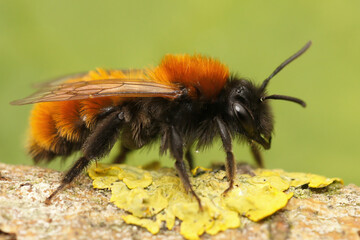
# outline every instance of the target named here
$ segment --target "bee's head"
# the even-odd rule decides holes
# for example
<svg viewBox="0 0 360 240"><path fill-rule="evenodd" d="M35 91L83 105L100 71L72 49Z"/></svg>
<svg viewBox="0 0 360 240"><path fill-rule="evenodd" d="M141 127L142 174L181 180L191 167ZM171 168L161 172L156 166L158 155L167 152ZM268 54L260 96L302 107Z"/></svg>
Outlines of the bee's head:
<svg viewBox="0 0 360 240"><path fill-rule="evenodd" d="M251 142L255 141L266 149L269 149L271 145L271 137L273 130L273 119L271 109L267 100L272 99L276 99L289 101L297 103L304 107L306 106L305 102L300 99L288 96L280 95L266 95L266 88L271 78L277 74L280 70L307 50L310 46L312 42L308 42L302 49L282 63L267 79L265 79L261 86L257 86L245 79L237 79L235 78L229 81L225 88L224 96L225 96L227 104L226 115L228 115L233 128L234 128L240 133L244 135Z"/></svg>
<svg viewBox="0 0 360 240"><path fill-rule="evenodd" d="M271 138L273 127L273 119L271 109L267 101L262 101L261 98L265 95L254 84L247 80L243 79L235 79L235 78L227 83L226 90L227 106L226 113L229 117L229 119L236 130L243 135L250 141L254 141L262 145L266 149L270 149Z"/></svg>

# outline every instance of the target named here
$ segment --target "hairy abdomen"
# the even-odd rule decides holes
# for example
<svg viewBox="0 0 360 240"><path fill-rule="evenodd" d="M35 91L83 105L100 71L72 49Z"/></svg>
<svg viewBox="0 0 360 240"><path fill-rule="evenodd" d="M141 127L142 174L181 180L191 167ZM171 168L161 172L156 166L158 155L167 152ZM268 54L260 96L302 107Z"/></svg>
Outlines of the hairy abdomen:
<svg viewBox="0 0 360 240"><path fill-rule="evenodd" d="M80 150L84 141L91 131L96 125L97 121L110 109L121 104L123 99L116 97L105 97L92 99L60 102L48 102L35 104L30 117L30 134L28 142L28 150L35 162L46 161L50 161L57 156L67 156L75 151Z"/></svg>

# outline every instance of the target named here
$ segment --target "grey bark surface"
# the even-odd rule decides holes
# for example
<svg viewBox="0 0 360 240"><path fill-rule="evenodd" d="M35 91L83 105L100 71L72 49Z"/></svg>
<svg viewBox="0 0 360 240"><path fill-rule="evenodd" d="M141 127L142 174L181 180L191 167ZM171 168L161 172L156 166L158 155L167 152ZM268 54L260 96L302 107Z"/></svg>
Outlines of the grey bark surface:
<svg viewBox="0 0 360 240"><path fill-rule="evenodd" d="M109 203L110 195L108 191L92 189L91 179L84 174L74 182L71 187L60 193L51 205L44 204L46 197L58 186L61 173L53 170L30 166L14 166L0 163L0 239L151 239L183 239L179 232L179 222L172 230L168 230L164 227L158 235L153 235L141 227L125 224L121 217L126 213ZM333 195L322 191L314 192L307 198L299 198L293 197L284 209L257 223L242 217L242 228L230 229L213 236L205 234L200 239L352 239L360 239L360 188L354 185L342 186Z"/></svg>

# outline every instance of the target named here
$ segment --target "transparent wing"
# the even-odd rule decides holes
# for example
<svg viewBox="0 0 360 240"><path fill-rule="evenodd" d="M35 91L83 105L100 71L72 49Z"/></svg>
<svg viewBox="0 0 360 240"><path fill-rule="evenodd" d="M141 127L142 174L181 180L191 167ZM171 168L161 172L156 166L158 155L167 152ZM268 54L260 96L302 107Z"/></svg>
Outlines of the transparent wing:
<svg viewBox="0 0 360 240"><path fill-rule="evenodd" d="M89 71L85 72L83 72L71 74L69 74L55 78L51 79L47 81L33 84L32 87L37 88L44 88L52 86L56 86L60 84L64 83L70 80L71 81L78 79L80 79L89 75ZM111 70L107 70L106 72L111 74L111 72L119 72L124 75L139 74L146 74L144 69L115 69Z"/></svg>
<svg viewBox="0 0 360 240"><path fill-rule="evenodd" d="M11 102L12 105L21 105L42 102L67 101L103 97L111 96L132 97L156 97L175 98L183 94L183 92L178 84L164 84L146 79L131 78L107 79L101 79L88 81L84 81L64 82L64 78L55 80L55 81L39 85L40 90L29 96L29 97ZM65 80L72 80L68 76Z"/></svg>

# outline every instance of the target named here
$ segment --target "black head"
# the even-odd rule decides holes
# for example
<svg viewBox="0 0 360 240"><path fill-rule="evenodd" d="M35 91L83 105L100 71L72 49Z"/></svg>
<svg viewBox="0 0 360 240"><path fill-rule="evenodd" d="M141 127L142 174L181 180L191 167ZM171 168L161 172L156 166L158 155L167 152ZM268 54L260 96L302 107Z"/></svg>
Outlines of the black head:
<svg viewBox="0 0 360 240"><path fill-rule="evenodd" d="M273 130L273 119L271 109L268 103L268 99L276 99L289 101L297 103L304 107L306 106L305 102L297 98L281 95L266 95L266 87L271 79L283 68L288 64L304 53L310 46L312 42L308 42L303 48L286 60L278 67L275 70L267 79L265 79L261 86L257 86L248 80L244 79L238 79L234 78L230 81L229 81L224 90L224 99L227 103L226 115L229 117L229 122L232 128L235 128L236 131L243 135L251 142L256 142L262 145L265 149L269 149L271 145L271 137Z"/></svg>

